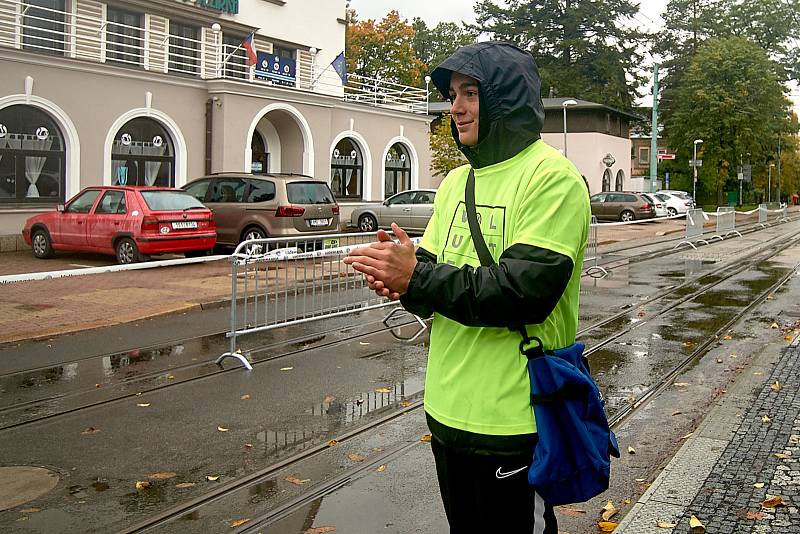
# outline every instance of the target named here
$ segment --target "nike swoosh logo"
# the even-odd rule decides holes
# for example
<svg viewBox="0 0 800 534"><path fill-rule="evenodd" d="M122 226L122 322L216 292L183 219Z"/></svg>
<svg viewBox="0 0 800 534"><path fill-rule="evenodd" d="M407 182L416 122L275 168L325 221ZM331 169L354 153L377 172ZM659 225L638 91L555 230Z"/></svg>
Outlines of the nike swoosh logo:
<svg viewBox="0 0 800 534"><path fill-rule="evenodd" d="M509 472L502 472L501 469L503 468L498 468L495 475L497 479L501 479L506 478L527 469L528 467L529 466L524 466L520 468Z"/></svg>

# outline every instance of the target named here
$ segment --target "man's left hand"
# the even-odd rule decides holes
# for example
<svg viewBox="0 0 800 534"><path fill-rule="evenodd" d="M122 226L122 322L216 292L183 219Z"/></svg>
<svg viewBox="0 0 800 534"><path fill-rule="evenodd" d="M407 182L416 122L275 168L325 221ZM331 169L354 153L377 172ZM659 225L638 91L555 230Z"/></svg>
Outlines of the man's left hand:
<svg viewBox="0 0 800 534"><path fill-rule="evenodd" d="M369 247L354 249L343 261L365 275L375 289L383 290L383 295L397 298L406 293L412 275L417 263L414 244L403 229L393 222L392 230L399 240L399 244L389 239L387 234L381 230L378 234L379 242L371 244Z"/></svg>

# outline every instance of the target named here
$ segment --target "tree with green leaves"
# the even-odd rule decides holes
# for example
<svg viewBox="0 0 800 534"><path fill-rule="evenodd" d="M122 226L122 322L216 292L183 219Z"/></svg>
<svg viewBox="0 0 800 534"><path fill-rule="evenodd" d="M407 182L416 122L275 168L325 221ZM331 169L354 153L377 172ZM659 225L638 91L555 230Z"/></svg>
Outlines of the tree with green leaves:
<svg viewBox="0 0 800 534"><path fill-rule="evenodd" d="M477 42L477 32L465 26L450 22L441 22L432 28L428 27L424 20L417 17L412 20L412 27L415 31L414 48L417 56L425 66L424 73L429 73L445 59L459 48Z"/></svg>
<svg viewBox="0 0 800 534"><path fill-rule="evenodd" d="M430 169L433 175L444 177L453 169L466 163L466 159L457 146L452 135L451 128L451 119L450 114L444 113L430 136L431 162Z"/></svg>
<svg viewBox="0 0 800 534"><path fill-rule="evenodd" d="M417 57L414 47L415 32L407 20L401 19L397 11L391 11L379 22L369 19L365 21L358 21L354 10L348 10L348 27L345 33L345 56L347 64L347 72L367 77L404 85L417 85L422 78L425 65Z"/></svg>
<svg viewBox="0 0 800 534"><path fill-rule="evenodd" d="M699 175L698 191L707 197L712 193L717 202L722 202L722 193L727 188L738 188L735 169L742 154L750 153L756 161L771 152L780 134L791 131L792 127L789 117L790 104L781 81L781 67L769 58L764 50L750 40L738 37L709 38L699 45L678 86L674 88L675 99L664 123L668 145L676 149L680 159L686 161L691 158L694 139L703 139L698 158L704 160ZM754 174L763 171L764 167L758 164L754 169Z"/></svg>
<svg viewBox="0 0 800 534"><path fill-rule="evenodd" d="M503 7L490 0L480 0L475 5L476 29L489 34L492 38L509 41L532 54L540 69L543 96L566 96L599 102L625 109L631 109L645 80L640 66L644 62L640 51L646 40L646 34L639 30L633 18L638 12L638 4L629 0L614 0L603 2L588 0L508 0Z"/></svg>

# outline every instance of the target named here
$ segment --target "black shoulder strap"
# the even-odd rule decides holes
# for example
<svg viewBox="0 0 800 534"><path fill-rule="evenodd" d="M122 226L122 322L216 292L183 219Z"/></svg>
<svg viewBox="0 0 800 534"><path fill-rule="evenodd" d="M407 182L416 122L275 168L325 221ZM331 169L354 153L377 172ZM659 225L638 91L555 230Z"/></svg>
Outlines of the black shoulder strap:
<svg viewBox="0 0 800 534"><path fill-rule="evenodd" d="M490 266L496 263L490 253L480 230L480 226L477 217L475 197L475 179L474 170L470 168L465 190L465 200L467 217L474 248L483 266ZM508 329L519 332L522 337L522 341L520 344L520 351L530 358L543 355L543 347L541 341L535 337L528 337L526 327L524 325ZM531 348L525 348L531 341L535 341L539 344Z"/></svg>

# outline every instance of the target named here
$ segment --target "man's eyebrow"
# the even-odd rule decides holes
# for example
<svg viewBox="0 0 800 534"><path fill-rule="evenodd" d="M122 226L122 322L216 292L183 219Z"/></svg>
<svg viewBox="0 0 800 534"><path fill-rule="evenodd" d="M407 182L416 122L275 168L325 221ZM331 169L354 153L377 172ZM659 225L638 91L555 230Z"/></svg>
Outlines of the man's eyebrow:
<svg viewBox="0 0 800 534"><path fill-rule="evenodd" d="M462 90L470 88L476 88L476 90L479 86L480 85L476 82L470 82L466 81L461 83L456 87L461 89L463 89ZM449 88L450 90L454 90L454 88L452 84Z"/></svg>

